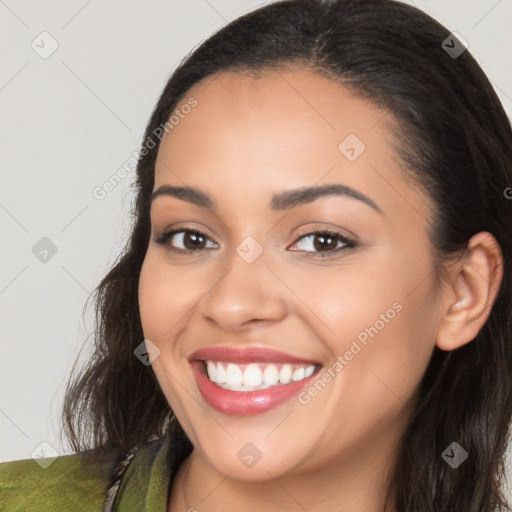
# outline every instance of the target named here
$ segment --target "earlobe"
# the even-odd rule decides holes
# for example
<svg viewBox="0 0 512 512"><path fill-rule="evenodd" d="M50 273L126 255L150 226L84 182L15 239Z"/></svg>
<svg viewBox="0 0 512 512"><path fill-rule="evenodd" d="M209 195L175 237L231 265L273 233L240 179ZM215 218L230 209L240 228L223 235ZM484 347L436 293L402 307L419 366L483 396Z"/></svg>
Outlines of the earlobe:
<svg viewBox="0 0 512 512"><path fill-rule="evenodd" d="M443 290L441 299L446 305L440 323L436 343L437 347L447 351L456 349L473 340L486 322L488 318L502 280L502 257L499 245L491 233L481 232L476 235L469 241L467 251L463 260L453 267L450 273L452 283Z"/></svg>

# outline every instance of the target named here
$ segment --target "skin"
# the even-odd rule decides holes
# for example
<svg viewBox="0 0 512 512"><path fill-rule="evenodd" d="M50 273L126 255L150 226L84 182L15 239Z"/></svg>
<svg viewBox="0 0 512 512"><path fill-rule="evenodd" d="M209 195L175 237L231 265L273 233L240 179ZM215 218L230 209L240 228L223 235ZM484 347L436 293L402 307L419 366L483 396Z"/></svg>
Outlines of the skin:
<svg viewBox="0 0 512 512"><path fill-rule="evenodd" d="M195 448L182 465L173 483L168 512L195 510L208 512L279 510L386 512L395 511L393 499L383 508L398 441L417 400L417 389L435 345L450 351L472 340L486 320L501 279L501 253L495 240L488 232L474 235L465 256L449 266L439 289L434 285L434 255L427 236L432 209L429 198L404 178L392 146L391 115L333 81L301 68L265 72L259 79L227 72L192 87L181 104L194 96L198 105L163 137L156 162L154 191L162 185L191 186L208 193L218 205L215 211L164 195L154 200L151 210L152 235L140 275L139 300L144 335L161 351L152 366L169 403ZM186 357L204 346L268 347L322 363L324 373L366 328L372 326L397 302L402 308L307 405L294 398L268 412L248 417L231 416L214 410L202 398ZM327 184L344 184L370 197L382 213L351 197L330 196L280 212L268 207L273 195L290 189ZM358 247L315 257L320 251L301 236L327 227L358 242ZM184 255L171 252L170 247L185 248L181 235L161 246L153 240L165 230L176 227L199 230L206 236L204 249ZM354 162L349 161L337 148L348 134L355 134L367 147ZM264 251L253 263L246 263L235 250L248 235L254 238ZM248 441L256 446L263 457L248 469L236 455Z"/></svg>

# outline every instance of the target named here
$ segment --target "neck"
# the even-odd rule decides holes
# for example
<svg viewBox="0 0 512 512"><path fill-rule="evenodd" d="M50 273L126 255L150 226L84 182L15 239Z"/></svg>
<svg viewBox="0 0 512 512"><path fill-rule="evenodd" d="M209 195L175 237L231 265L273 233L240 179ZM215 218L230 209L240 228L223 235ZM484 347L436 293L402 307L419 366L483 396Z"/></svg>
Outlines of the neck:
<svg viewBox="0 0 512 512"><path fill-rule="evenodd" d="M230 474L226 476L215 469L194 450L181 466L173 482L168 512L196 512L204 510L211 512L233 512L241 510L245 512L260 512L263 508L269 512L288 510L306 510L310 512L344 511L373 512L396 512L393 496L386 502L396 455L397 438L392 438L394 433L389 432L387 436L381 431L378 439L365 438L363 442L313 471L296 472L277 478L269 473L269 479L262 481L238 481Z"/></svg>

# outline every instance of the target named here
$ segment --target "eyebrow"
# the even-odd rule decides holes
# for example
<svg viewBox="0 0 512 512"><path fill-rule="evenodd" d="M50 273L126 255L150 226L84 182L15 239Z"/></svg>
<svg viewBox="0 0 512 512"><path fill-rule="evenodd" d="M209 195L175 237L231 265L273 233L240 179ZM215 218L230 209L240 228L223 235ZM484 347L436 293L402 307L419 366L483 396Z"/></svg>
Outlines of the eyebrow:
<svg viewBox="0 0 512 512"><path fill-rule="evenodd" d="M350 187L339 184L328 185L311 187L304 187L290 190L274 195L270 203L270 208L277 211L284 210L311 203L320 198L331 196L343 196L358 200L362 202L383 215L382 211L374 201L362 193ZM150 206L154 200L161 196L167 196L174 197L198 206L214 210L217 208L217 203L206 193L198 189L186 186L178 186L162 185L148 197Z"/></svg>

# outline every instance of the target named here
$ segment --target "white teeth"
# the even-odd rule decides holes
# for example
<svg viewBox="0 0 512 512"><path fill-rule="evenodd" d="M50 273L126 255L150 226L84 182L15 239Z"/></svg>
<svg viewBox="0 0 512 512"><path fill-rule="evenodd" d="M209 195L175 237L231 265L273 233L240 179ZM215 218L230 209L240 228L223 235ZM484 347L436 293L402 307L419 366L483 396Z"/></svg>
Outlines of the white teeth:
<svg viewBox="0 0 512 512"><path fill-rule="evenodd" d="M264 369L263 376L263 381L265 385L276 385L279 381L279 373L277 367L272 364L268 366Z"/></svg>
<svg viewBox="0 0 512 512"><path fill-rule="evenodd" d="M240 366L233 363L229 363L213 361L206 361L206 372L211 382L215 383L221 387L235 391L249 391L261 389L265 389L271 386L287 384L302 380L311 376L315 370L315 365L301 366L285 364L279 369L277 364L253 363Z"/></svg>
<svg viewBox="0 0 512 512"><path fill-rule="evenodd" d="M209 377L212 382L216 383L218 382L217 377L217 372L216 365L212 361L208 361L207 364L207 372Z"/></svg>
<svg viewBox="0 0 512 512"><path fill-rule="evenodd" d="M236 386L242 386L242 372L240 368L236 365L231 363L227 365L226 376L226 384Z"/></svg>
<svg viewBox="0 0 512 512"><path fill-rule="evenodd" d="M305 369L303 368L299 368L295 370L292 375L292 380L295 381L301 380L305 378Z"/></svg>
<svg viewBox="0 0 512 512"><path fill-rule="evenodd" d="M216 370L216 382L219 383L226 383L227 379L226 371L224 367L221 363L217 363Z"/></svg>
<svg viewBox="0 0 512 512"><path fill-rule="evenodd" d="M287 364L281 368L279 375L279 381L283 384L287 384L291 382L292 374L292 369L291 365Z"/></svg>
<svg viewBox="0 0 512 512"><path fill-rule="evenodd" d="M256 364L249 364L246 368L243 374L243 384L251 386L261 386L263 377L262 372Z"/></svg>

